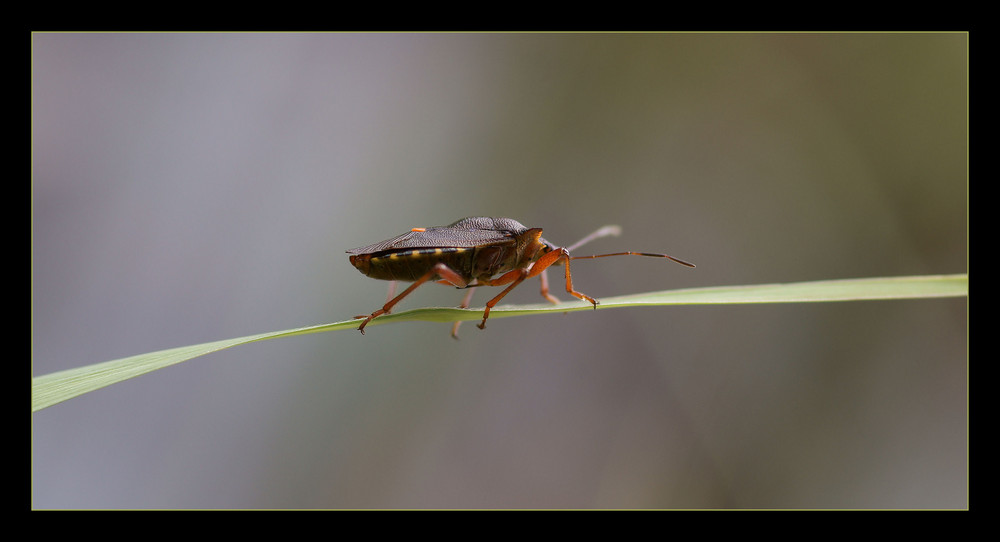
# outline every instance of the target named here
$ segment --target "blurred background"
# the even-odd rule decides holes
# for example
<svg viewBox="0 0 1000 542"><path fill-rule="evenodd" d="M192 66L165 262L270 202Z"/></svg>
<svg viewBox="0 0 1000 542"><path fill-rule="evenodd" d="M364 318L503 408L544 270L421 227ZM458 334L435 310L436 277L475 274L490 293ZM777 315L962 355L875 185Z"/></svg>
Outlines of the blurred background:
<svg viewBox="0 0 1000 542"><path fill-rule="evenodd" d="M646 258L608 258L573 265L576 288L596 298L688 287L965 272L967 263L968 35L958 34L38 34L32 35L32 372L34 376L156 350L343 320L383 304L388 283L367 279L350 266L345 250L387 239L416 226L444 225L466 216L505 216L544 230L546 239L567 246L605 223L622 225L623 236L596 241L577 254L631 250L663 252L697 263L697 270ZM958 508L968 506L967 301L945 299L815 304L640 308L492 320L483 332L468 323L454 342L448 324L411 322L268 341L211 354L55 405L32 415L32 505L37 508ZM396 309L458 305L463 292L428 284ZM542 302L534 279L504 299L510 303ZM495 289L479 289L472 306L482 306Z"/></svg>

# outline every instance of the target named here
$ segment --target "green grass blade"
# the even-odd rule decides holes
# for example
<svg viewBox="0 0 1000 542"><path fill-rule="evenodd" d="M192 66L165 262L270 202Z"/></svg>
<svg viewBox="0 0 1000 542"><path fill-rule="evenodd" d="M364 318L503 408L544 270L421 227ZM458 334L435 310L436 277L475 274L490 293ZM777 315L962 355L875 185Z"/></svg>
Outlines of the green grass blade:
<svg viewBox="0 0 1000 542"><path fill-rule="evenodd" d="M637 306L711 304L790 303L949 297L968 296L968 279L966 274L858 279L686 289L601 298L598 310ZM260 334L159 351L57 372L32 378L32 411L36 411L97 389L212 352L257 341L357 327L358 321L349 320L335 323ZM437 308L415 309L382 316L372 321L367 328L399 321L415 320L439 322L452 322L460 320L479 320L482 316L482 309ZM490 312L491 319L525 315L568 312L593 309L589 303L575 301L554 305L548 303L497 307Z"/></svg>

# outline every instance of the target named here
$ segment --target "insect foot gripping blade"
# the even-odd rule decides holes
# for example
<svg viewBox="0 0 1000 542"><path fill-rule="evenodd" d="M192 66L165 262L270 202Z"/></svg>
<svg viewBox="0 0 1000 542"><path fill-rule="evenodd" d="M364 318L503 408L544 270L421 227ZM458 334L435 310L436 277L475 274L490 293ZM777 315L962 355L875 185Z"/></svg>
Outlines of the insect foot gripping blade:
<svg viewBox="0 0 1000 542"><path fill-rule="evenodd" d="M366 326L370 321L379 316L390 312L392 307L422 284L437 276L443 277L459 287L463 287L467 284L462 277L442 263L437 263L427 272L400 294L385 303L383 307L375 311L368 316L360 316L355 318L366 318L357 329L363 334Z"/></svg>
<svg viewBox="0 0 1000 542"><path fill-rule="evenodd" d="M636 255L667 258L690 268L694 265L664 254L625 252L571 258L569 251L596 238L621 234L618 226L605 226L573 245L571 249L557 247L541 237L542 228L529 228L510 218L469 217L441 227L414 228L394 238L371 245L349 250L351 264L366 276L381 280L413 282L401 294L390 297L382 307L368 315L355 317L363 320L358 329L363 334L368 323L378 317L389 313L395 305L425 282L435 282L459 288L474 286L507 286L503 291L487 302L479 328L484 329L491 309L512 290L525 280L540 275L542 296L551 302L558 303L558 299L549 294L544 272L550 266L560 264L565 266L566 291L572 296L589 302L596 308L597 300L573 289L570 260L597 258L621 255ZM470 300L466 295L461 308L467 308ZM457 337L458 322L452 328L452 335Z"/></svg>

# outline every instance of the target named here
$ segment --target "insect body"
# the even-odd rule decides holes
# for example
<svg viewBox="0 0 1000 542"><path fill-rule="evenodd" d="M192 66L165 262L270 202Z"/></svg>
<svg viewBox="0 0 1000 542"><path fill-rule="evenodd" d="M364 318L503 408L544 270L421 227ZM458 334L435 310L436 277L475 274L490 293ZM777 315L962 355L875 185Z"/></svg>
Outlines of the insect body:
<svg viewBox="0 0 1000 542"><path fill-rule="evenodd" d="M566 291L577 298L598 305L597 300L573 289L569 260L622 255L637 255L667 258L690 268L694 265L664 254L626 252L579 257L570 257L569 250L597 237L616 235L621 230L612 226L602 228L568 249L555 246L541 237L542 228L528 228L516 221L508 218L469 217L447 226L414 229L397 237L372 245L349 250L351 264L368 277L382 280L414 282L395 298L391 295L383 307L366 316L358 329L363 333L365 327L372 319L390 312L393 306L422 284L431 281L460 288L472 288L478 286L507 286L502 292L487 302L482 321L477 327L483 330L491 309L513 289L526 279L541 275L542 296L555 304L559 300L549 294L545 271L551 265L565 264ZM472 291L463 301L461 307L467 308ZM451 334L457 337L457 322Z"/></svg>

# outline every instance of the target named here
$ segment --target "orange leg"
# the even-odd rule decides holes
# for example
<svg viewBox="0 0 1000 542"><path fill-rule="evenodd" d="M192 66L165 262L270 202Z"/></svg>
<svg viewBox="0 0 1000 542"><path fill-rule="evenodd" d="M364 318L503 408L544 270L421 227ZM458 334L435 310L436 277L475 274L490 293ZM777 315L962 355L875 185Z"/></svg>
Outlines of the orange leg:
<svg viewBox="0 0 1000 542"><path fill-rule="evenodd" d="M482 281L486 285L496 286L510 283L510 285L499 294L487 302L484 313L482 322L476 326L484 330L486 321L488 318L490 310L505 296L528 277L528 273L522 269L516 269L505 274L493 281L488 282Z"/></svg>
<svg viewBox="0 0 1000 542"><path fill-rule="evenodd" d="M539 275L556 262L561 260L565 266L566 289L568 293L579 299L591 302L595 309L599 301L573 289L570 267L570 259L568 251L563 248L558 248L547 253L536 261L529 270L515 269L491 281L480 280L481 284L496 286L507 284L511 284L494 298L487 302L482 322L477 326L483 330L491 309L514 288L526 279ZM543 295L547 298L554 297L547 295L547 288L543 285Z"/></svg>
<svg viewBox="0 0 1000 542"><path fill-rule="evenodd" d="M464 296L459 308L465 309L469 307L470 302L475 289L474 287L469 287L466 295ZM461 320L454 322L452 329L451 335L454 339L458 340L458 330L462 322Z"/></svg>
<svg viewBox="0 0 1000 542"><path fill-rule="evenodd" d="M381 315L389 313L394 305L396 304L422 284L432 279L436 276L440 276L445 281L458 287L465 287L468 283L461 275L442 263L438 263L429 271L411 285L399 295L386 302L383 307L375 311L368 316L357 316L354 318L365 318L358 329L363 335L365 326L373 319Z"/></svg>
<svg viewBox="0 0 1000 542"><path fill-rule="evenodd" d="M560 302L559 299L549 293L549 288L547 276L547 270L543 270L539 276L541 284L541 295L550 302L554 304L558 304Z"/></svg>
<svg viewBox="0 0 1000 542"><path fill-rule="evenodd" d="M578 299L590 302L596 311L596 306L599 302L595 299L580 292L574 290L571 276L570 265L570 260L568 252L563 249L559 249L563 252L562 259L564 260L565 270L566 291L571 295L578 298Z"/></svg>

